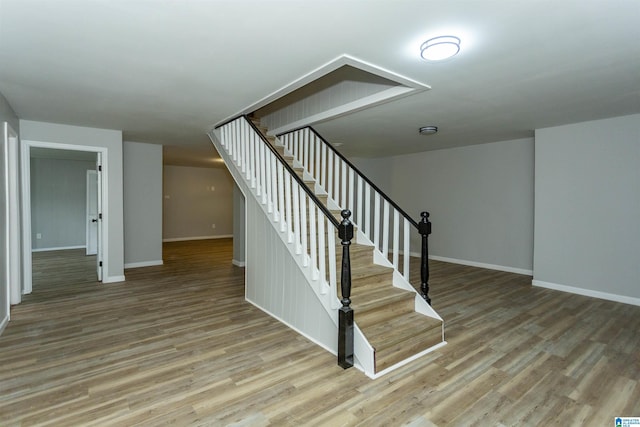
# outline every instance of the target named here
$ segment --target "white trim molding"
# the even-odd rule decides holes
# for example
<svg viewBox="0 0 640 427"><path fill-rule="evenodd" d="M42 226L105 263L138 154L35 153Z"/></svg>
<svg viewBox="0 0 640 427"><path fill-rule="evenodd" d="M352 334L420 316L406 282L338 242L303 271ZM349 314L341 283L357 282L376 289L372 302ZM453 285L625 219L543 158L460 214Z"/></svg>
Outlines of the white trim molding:
<svg viewBox="0 0 640 427"><path fill-rule="evenodd" d="M82 249L86 249L86 245L76 245L72 246L57 247L45 248L40 248L32 249L32 252L36 252L55 251L65 250Z"/></svg>
<svg viewBox="0 0 640 427"><path fill-rule="evenodd" d="M616 302L638 306L640 306L640 298L633 297L615 294L587 289L571 286L536 280L532 280L532 286L539 287L559 291L575 294L611 301Z"/></svg>
<svg viewBox="0 0 640 427"><path fill-rule="evenodd" d="M173 238L169 238L163 239L163 242L171 242L186 241L199 240L220 239L227 238L231 238L233 237L232 233L227 235L222 235L200 236L187 237Z"/></svg>
<svg viewBox="0 0 640 427"><path fill-rule="evenodd" d="M232 262L233 265L240 267L245 267L246 265L247 264L243 261L240 261L233 259Z"/></svg>
<svg viewBox="0 0 640 427"><path fill-rule="evenodd" d="M112 283L124 282L125 280L125 276L123 275L121 276L104 276L102 282L103 284Z"/></svg>
<svg viewBox="0 0 640 427"><path fill-rule="evenodd" d="M152 260L154 261L149 261L130 263L125 263L123 268L127 269L145 267L163 265L163 260Z"/></svg>
<svg viewBox="0 0 640 427"><path fill-rule="evenodd" d="M349 66L384 78L398 84L378 93L330 110L279 129L273 129L270 133L287 131L299 127L301 122L307 125L343 115L394 100L403 97L431 89L430 86L347 54L343 54L326 63L234 114L218 122L213 128L221 125L234 117L252 112L271 103L316 80L344 66Z"/></svg>
<svg viewBox="0 0 640 427"><path fill-rule="evenodd" d="M533 271L531 270L524 269L506 266L497 265L457 259L445 257L430 255L429 259L451 263L476 267L507 272L524 275L533 276Z"/></svg>

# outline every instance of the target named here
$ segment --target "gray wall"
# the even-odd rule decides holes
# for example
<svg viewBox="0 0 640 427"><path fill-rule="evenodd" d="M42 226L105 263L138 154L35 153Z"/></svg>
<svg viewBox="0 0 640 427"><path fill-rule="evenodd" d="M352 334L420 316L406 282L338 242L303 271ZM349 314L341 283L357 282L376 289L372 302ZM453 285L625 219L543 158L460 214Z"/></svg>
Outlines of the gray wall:
<svg viewBox="0 0 640 427"><path fill-rule="evenodd" d="M131 267L162 264L162 182L163 178L162 145L131 142L124 142L123 148L124 188L124 257L125 267Z"/></svg>
<svg viewBox="0 0 640 427"><path fill-rule="evenodd" d="M163 202L163 240L180 240L232 236L233 232L233 181L226 168L204 168L166 165L164 169L163 190L164 197Z"/></svg>
<svg viewBox="0 0 640 427"><path fill-rule="evenodd" d="M103 213L109 216L109 228L107 236L108 256L108 263L104 272L104 282L120 281L124 279L124 246L123 223L123 181L122 132L118 130L99 129L40 122L20 120L21 140L38 141L50 143L80 145L96 147L102 147L107 149L108 175L108 211Z"/></svg>
<svg viewBox="0 0 640 427"><path fill-rule="evenodd" d="M87 170L95 170L96 166L95 162L74 160L47 158L31 158L31 212L32 250L53 249L86 246L86 176ZM39 232L42 239L35 238Z"/></svg>
<svg viewBox="0 0 640 427"><path fill-rule="evenodd" d="M6 191L6 177L7 171L5 167L5 159L7 146L3 134L0 138L3 144L0 148L0 227L1 234L0 239L0 334L9 318L8 299L9 284L7 281L8 268L9 262L6 243L8 219L6 210L8 205L8 195ZM15 113L4 96L0 92L0 126L4 134L4 122L7 121L16 132L19 133L19 121Z"/></svg>
<svg viewBox="0 0 640 427"><path fill-rule="evenodd" d="M535 156L536 166L534 283L542 285L557 285L640 299L640 115L628 116L536 130Z"/></svg>
<svg viewBox="0 0 640 427"><path fill-rule="evenodd" d="M430 212L434 230L429 241L431 255L438 259L522 273L530 275L533 267L533 221L534 139L523 139L418 153L382 159L354 159L354 163L408 213L418 220L421 211L426 210ZM417 234L412 238L419 239Z"/></svg>

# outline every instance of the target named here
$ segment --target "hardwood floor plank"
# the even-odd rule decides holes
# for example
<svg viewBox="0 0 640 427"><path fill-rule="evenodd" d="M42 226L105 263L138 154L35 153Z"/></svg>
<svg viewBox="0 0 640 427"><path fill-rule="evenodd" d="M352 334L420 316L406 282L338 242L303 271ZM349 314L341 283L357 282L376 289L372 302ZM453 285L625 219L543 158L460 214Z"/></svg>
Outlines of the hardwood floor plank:
<svg viewBox="0 0 640 427"><path fill-rule="evenodd" d="M420 426L609 425L615 416L640 416L640 307L531 287L531 277L431 261L431 296L436 308L446 321L448 345L374 381L354 369L342 370L333 356L244 300L244 269L231 266L231 240L165 243L164 265L126 270L127 282L103 285L93 281L93 261L78 251L34 254L34 266L41 269L34 283L34 292L12 309L12 319L0 339L0 426L130 426L187 425L204 426L397 425ZM50 275L61 270L61 278Z"/></svg>

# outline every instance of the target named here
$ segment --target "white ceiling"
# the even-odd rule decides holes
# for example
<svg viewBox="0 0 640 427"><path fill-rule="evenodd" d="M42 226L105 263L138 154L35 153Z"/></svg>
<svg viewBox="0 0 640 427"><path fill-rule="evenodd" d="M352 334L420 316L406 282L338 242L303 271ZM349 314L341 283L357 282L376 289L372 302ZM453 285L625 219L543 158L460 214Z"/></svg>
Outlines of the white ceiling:
<svg viewBox="0 0 640 427"><path fill-rule="evenodd" d="M351 156L378 156L529 137L533 129L640 112L640 0L297 0L181 0L0 0L0 89L20 118L24 119L123 130L125 140L187 147L197 153L213 153L206 134L210 127L344 53L430 86L431 90L317 125L317 129L330 141L345 143L340 149ZM451 33L462 38L461 54L445 63L427 63L419 58L418 45L429 37ZM417 129L423 125L437 125L441 132L431 137L418 136Z"/></svg>

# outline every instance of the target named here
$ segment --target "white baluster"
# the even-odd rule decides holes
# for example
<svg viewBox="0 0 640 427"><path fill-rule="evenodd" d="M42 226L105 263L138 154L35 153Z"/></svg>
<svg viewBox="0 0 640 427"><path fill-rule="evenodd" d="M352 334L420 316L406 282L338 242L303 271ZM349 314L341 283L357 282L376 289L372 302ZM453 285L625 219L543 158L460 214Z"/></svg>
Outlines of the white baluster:
<svg viewBox="0 0 640 427"><path fill-rule="evenodd" d="M324 190L328 192L327 188L327 151L328 149L325 144L320 143L321 156L320 177L321 177L320 181L320 185Z"/></svg>
<svg viewBox="0 0 640 427"><path fill-rule="evenodd" d="M335 162L332 166L334 173L334 195L333 199L338 203L340 203L340 160L339 156L334 154L333 157ZM344 205L340 207L344 209Z"/></svg>
<svg viewBox="0 0 640 427"><path fill-rule="evenodd" d="M272 205L274 221L277 222L280 220L280 212L278 206L279 195L278 194L278 187L277 162L275 154L270 153L271 167L271 187L272 185L271 195Z"/></svg>
<svg viewBox="0 0 640 427"><path fill-rule="evenodd" d="M300 226L301 246L301 250L303 257L303 266L308 266L307 237L308 232L307 223L307 212L306 208L309 198L303 188L299 185L300 203Z"/></svg>
<svg viewBox="0 0 640 427"><path fill-rule="evenodd" d="M315 156L316 164L315 170L314 177L317 183L321 185L321 176L320 172L321 170L321 141L312 134L316 152Z"/></svg>
<svg viewBox="0 0 640 427"><path fill-rule="evenodd" d="M410 223L405 217L403 221L404 223L404 235L403 239L404 247L403 252L404 256L403 261L403 269L402 273L406 280L409 281L410 267Z"/></svg>
<svg viewBox="0 0 640 427"><path fill-rule="evenodd" d="M357 183L358 181L358 186L356 192L356 223L365 235L369 231L364 227L362 207L363 196L362 191L362 184L363 180L361 176L358 176Z"/></svg>
<svg viewBox="0 0 640 427"><path fill-rule="evenodd" d="M309 223L310 253L311 263L312 279L317 280L319 276L317 255L318 253L317 248L317 244L318 238L316 228L316 215L317 211L315 208L315 204L309 199Z"/></svg>
<svg viewBox="0 0 640 427"><path fill-rule="evenodd" d="M285 213L285 206L284 183L284 168L282 164L278 163L277 169L278 193L279 210L280 228L280 232L285 232L285 220L286 222Z"/></svg>
<svg viewBox="0 0 640 427"><path fill-rule="evenodd" d="M367 235L370 240L371 238L371 187L369 183L365 183L365 207L364 205L365 212L363 228L363 232Z"/></svg>
<svg viewBox="0 0 640 427"><path fill-rule="evenodd" d="M293 239L293 233L292 226L293 228L292 219L292 204L291 195L292 197L291 188L291 181L292 177L288 171L284 171L285 187L285 218L287 241L289 243L291 243Z"/></svg>
<svg viewBox="0 0 640 427"><path fill-rule="evenodd" d="M340 158L340 163L342 167L341 178L341 207L344 209L351 208L347 204L347 182L348 178L347 173L347 164Z"/></svg>
<svg viewBox="0 0 640 427"><path fill-rule="evenodd" d="M383 218L382 222L383 230L382 229L383 244L382 251L385 258L388 258L389 242L389 204L385 199L383 202Z"/></svg>
<svg viewBox="0 0 640 427"><path fill-rule="evenodd" d="M319 270L321 287L320 289L322 294L326 294L326 289L324 285L327 279L326 276L326 256L325 227L325 223L326 219L322 211L317 207L314 208L317 210L318 238L318 252Z"/></svg>
<svg viewBox="0 0 640 427"><path fill-rule="evenodd" d="M394 207L393 212L393 265L397 270L399 267L399 213Z"/></svg>
<svg viewBox="0 0 640 427"><path fill-rule="evenodd" d="M352 210L353 208L354 210L354 172L352 168L349 168L349 172L348 193L348 204L347 208Z"/></svg>
<svg viewBox="0 0 640 427"><path fill-rule="evenodd" d="M292 178L292 187L293 209L293 225L294 237L295 251L297 255L301 253L301 224L300 193L300 188L296 181Z"/></svg>
<svg viewBox="0 0 640 427"><path fill-rule="evenodd" d="M325 189L330 197L335 200L333 189L333 152L327 148L327 164L326 162L327 168L327 180Z"/></svg>
<svg viewBox="0 0 640 427"><path fill-rule="evenodd" d="M271 159L272 153L269 148L265 146L265 173L264 180L265 190L267 205L267 212L272 214L273 210L272 186L273 178L272 180Z"/></svg>

